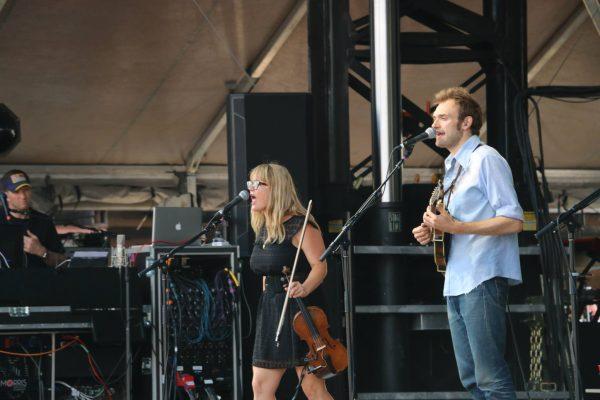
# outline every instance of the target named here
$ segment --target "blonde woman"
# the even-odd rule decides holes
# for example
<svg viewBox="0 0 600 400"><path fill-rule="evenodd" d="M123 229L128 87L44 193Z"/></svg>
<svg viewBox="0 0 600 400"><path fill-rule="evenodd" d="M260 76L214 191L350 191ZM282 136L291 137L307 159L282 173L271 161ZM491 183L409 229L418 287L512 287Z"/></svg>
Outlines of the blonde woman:
<svg viewBox="0 0 600 400"><path fill-rule="evenodd" d="M283 374L289 368L294 368L300 378L308 348L293 331L292 319L297 310L295 302L289 302L285 321L279 337L279 347L274 341L281 311L285 297L286 286L281 279L283 265L292 268L306 211L299 201L293 180L288 170L279 164L270 163L256 166L250 173L250 180L247 184L251 199L251 222L256 238L250 262L253 271L263 277L262 282L263 290L258 305L255 342L252 362L253 368L252 386L255 400L273 400ZM318 226L311 216L307 225L300 258L296 272L297 281L292 282L287 289L292 298L299 297L303 298L314 292L322 283L327 273L327 263L317 260L324 249L324 243ZM332 399L326 388L324 381L312 374L305 374L302 383L302 388L308 399Z"/></svg>

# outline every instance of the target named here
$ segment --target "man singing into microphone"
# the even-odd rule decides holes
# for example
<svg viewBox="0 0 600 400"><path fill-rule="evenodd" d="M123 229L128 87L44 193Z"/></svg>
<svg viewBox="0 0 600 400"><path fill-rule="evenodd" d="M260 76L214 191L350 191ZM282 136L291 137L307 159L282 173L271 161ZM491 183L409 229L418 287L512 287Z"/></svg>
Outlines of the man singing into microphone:
<svg viewBox="0 0 600 400"><path fill-rule="evenodd" d="M482 112L480 106L464 88L449 88L436 93L432 127L436 130L436 146L448 149L451 154L445 159L444 204L438 210L426 209L421 225L413 229L413 234L419 243L424 245L430 242L433 228L451 234L451 244L444 285L448 317L455 355L461 382L474 399L516 399L515 389L504 355L506 339L506 319L505 311L509 286L519 284L521 279L517 234L522 230L523 214L514 189L512 176L508 163L495 149L482 143L478 136L482 123Z"/></svg>
<svg viewBox="0 0 600 400"><path fill-rule="evenodd" d="M24 228L23 242L26 255L25 263L27 267L54 267L65 260L64 249L58 237L54 223L50 217L31 208L31 185L28 175L20 170L12 170L5 173L0 180L0 188L6 197L8 217L3 211L2 216L2 223L21 224Z"/></svg>

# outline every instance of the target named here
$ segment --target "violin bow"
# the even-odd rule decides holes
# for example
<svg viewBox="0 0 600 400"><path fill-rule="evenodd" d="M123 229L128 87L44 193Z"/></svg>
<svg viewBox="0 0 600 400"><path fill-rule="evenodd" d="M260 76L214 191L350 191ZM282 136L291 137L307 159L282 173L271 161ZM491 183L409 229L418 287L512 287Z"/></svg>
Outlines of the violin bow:
<svg viewBox="0 0 600 400"><path fill-rule="evenodd" d="M312 200L310 200L308 204L299 242L296 253L292 270L290 276L288 280L288 289L293 280L297 264L305 235L305 231L312 207ZM279 335L280 335L284 319L286 312L289 299L289 290L287 290L285 298L276 333L275 340L278 348L279 344Z"/></svg>

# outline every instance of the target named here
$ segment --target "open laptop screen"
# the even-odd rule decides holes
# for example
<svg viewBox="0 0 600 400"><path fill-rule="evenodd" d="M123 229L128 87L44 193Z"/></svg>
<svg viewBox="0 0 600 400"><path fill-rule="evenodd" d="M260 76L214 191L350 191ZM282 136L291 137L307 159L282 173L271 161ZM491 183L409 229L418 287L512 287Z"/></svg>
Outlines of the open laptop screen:
<svg viewBox="0 0 600 400"><path fill-rule="evenodd" d="M170 207L155 207L153 211L152 242L156 244L175 245L181 244L201 231L202 227L202 210L198 208Z"/></svg>

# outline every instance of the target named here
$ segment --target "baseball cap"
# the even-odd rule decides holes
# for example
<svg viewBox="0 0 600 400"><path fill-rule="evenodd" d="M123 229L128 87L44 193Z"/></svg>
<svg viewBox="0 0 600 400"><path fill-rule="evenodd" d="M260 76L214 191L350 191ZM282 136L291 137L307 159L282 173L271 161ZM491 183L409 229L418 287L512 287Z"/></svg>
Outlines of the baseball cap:
<svg viewBox="0 0 600 400"><path fill-rule="evenodd" d="M4 175L1 180L3 190L15 192L22 188L27 187L31 187L31 184L28 175L22 171L11 171Z"/></svg>

